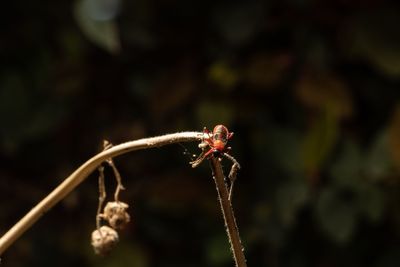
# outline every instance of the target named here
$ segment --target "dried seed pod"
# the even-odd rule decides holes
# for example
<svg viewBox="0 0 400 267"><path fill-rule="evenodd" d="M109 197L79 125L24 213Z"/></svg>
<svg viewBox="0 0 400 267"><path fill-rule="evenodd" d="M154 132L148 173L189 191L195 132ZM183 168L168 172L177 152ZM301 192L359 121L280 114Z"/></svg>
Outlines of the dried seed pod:
<svg viewBox="0 0 400 267"><path fill-rule="evenodd" d="M92 232L91 241L91 243L94 249L95 253L101 255L105 255L108 253L115 247L119 240L118 234L115 230L110 227L106 226L102 226L100 229L96 229L96 230Z"/></svg>
<svg viewBox="0 0 400 267"><path fill-rule="evenodd" d="M106 221L108 221L109 225L115 229L121 229L125 227L130 220L130 217L126 210L129 206L126 203L118 201L119 202L108 202L104 208L103 217Z"/></svg>

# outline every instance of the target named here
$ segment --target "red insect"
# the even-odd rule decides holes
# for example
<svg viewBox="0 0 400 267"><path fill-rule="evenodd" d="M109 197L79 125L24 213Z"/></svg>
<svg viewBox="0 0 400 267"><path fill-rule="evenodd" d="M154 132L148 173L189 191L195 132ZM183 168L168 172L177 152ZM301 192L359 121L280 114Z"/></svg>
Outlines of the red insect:
<svg viewBox="0 0 400 267"><path fill-rule="evenodd" d="M233 132L229 132L226 126L222 125L218 125L214 127L212 134L205 127L203 130L204 135L207 136L199 146L203 151L197 159L191 162L193 168L201 163L205 158L213 156L216 157L221 158L227 154L232 148L226 146L229 139L233 136ZM208 146L209 150L205 151L205 150Z"/></svg>
<svg viewBox="0 0 400 267"><path fill-rule="evenodd" d="M221 157L225 152L229 152L231 148L230 147L226 147L228 140L233 136L233 132L229 132L226 126L222 125L218 125L214 127L212 134L206 129L208 128L204 128L203 133L207 134L209 137L204 139L205 144L209 146L210 148L204 155L204 159L212 154L215 157Z"/></svg>

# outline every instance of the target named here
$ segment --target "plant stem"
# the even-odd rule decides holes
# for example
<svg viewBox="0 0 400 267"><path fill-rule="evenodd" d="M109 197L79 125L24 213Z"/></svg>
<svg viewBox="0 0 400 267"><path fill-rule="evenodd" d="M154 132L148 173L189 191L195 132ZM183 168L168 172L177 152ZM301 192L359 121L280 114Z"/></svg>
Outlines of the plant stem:
<svg viewBox="0 0 400 267"><path fill-rule="evenodd" d="M43 215L72 191L90 175L104 161L110 158L127 153L132 151L157 147L176 143L196 141L201 141L203 137L203 132L180 132L154 137L141 139L120 144L103 151L90 159L82 165L76 170L48 195L34 207L7 232L0 238L0 256L10 246L26 231Z"/></svg>
<svg viewBox="0 0 400 267"><path fill-rule="evenodd" d="M227 233L231 247L236 266L237 267L247 267L246 261L243 250L244 250L241 243L239 233L231 203L229 199L229 195L228 190L225 183L224 178L223 170L219 159L212 157L210 160L214 179L223 216Z"/></svg>
<svg viewBox="0 0 400 267"><path fill-rule="evenodd" d="M105 185L104 172L104 168L105 167L101 166L98 168L99 174L98 182L99 190L99 198L98 207L96 215L96 227L100 234L101 236L100 225L101 219L102 214L101 213L104 201L105 201L107 195L106 194Z"/></svg>

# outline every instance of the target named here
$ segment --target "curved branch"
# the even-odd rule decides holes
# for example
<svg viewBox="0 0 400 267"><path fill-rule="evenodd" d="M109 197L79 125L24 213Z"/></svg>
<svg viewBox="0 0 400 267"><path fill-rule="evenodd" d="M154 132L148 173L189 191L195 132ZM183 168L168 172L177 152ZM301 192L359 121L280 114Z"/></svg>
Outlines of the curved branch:
<svg viewBox="0 0 400 267"><path fill-rule="evenodd" d="M87 161L76 170L48 195L34 207L7 232L0 238L0 255L22 235L26 231L44 214L65 197L81 183L104 161L110 158L127 153L132 151L157 147L175 143L197 141L203 140L203 132L180 132L156 137L146 138L128 142L117 145L96 155Z"/></svg>

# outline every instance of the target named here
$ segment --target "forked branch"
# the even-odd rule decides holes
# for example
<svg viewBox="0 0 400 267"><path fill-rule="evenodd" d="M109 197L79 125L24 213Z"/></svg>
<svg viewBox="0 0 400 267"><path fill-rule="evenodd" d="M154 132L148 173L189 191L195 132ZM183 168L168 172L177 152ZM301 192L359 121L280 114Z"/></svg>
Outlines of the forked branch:
<svg viewBox="0 0 400 267"><path fill-rule="evenodd" d="M203 132L180 132L154 137L141 139L120 144L107 149L96 155L83 164L68 177L48 195L34 207L7 232L0 238L0 255L22 235L26 231L44 214L60 201L63 199L90 175L95 170L99 167L101 163L109 159L132 151L164 146L165 145L177 143L199 141L203 139Z"/></svg>
<svg viewBox="0 0 400 267"><path fill-rule="evenodd" d="M47 196L34 207L7 232L0 238L0 255L22 235L26 231L44 214L65 197L89 176L94 171L99 168L103 162L107 162L113 169L117 179L118 185L115 196L117 202L119 190L123 188L120 177L113 164L112 158L132 151L157 147L177 143L199 141L203 141L205 136L205 132L181 132L161 136L141 139L124 143L114 146L105 146L105 150L94 156L78 168ZM228 190L219 158L210 155L210 160L213 174L224 219L228 236L235 262L237 267L247 267L234 215ZM240 166L234 158L226 157L234 162L229 177L231 181L231 191L236 175L236 173ZM104 179L101 166L100 173L99 187L100 193L104 191ZM99 210L100 210L106 194L100 194L100 199ZM97 228L99 228L99 217L97 217Z"/></svg>

